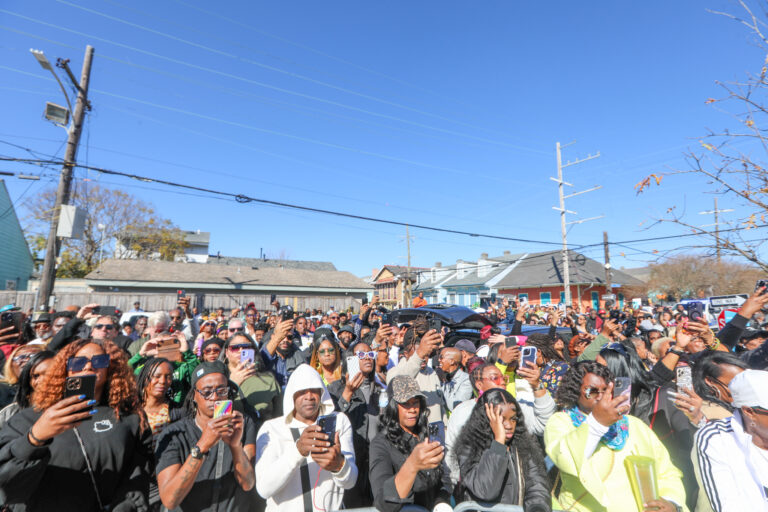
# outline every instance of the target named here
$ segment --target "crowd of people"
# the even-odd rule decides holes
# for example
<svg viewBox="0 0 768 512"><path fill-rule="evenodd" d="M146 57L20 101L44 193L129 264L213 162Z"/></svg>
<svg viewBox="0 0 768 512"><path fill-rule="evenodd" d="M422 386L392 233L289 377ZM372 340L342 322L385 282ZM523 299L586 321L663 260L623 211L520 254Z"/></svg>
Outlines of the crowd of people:
<svg viewBox="0 0 768 512"><path fill-rule="evenodd" d="M421 296L407 322L378 304L377 297L357 311L297 311L277 303L260 312L253 304L233 310L197 311L184 296L171 311L143 312L138 302L122 324L111 308L93 304L28 317L11 306L3 307L0 334L0 511L289 511L322 512L372 506L383 512L397 512L407 504L443 512L464 501L522 506L526 512L573 511L768 511L768 334L763 311L768 309L768 290L759 287L726 326L715 333L697 308L651 306L598 309L533 305L504 298L483 305L484 327L469 332L438 322Z"/></svg>

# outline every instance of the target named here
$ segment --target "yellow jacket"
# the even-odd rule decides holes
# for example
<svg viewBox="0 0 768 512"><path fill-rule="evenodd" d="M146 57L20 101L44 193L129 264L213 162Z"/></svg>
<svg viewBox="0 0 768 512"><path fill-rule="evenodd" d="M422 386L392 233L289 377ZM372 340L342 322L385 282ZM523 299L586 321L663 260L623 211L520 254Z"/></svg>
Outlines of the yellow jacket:
<svg viewBox="0 0 768 512"><path fill-rule="evenodd" d="M560 509L567 511L590 512L636 512L637 508L624 464L624 459L631 454L652 457L656 462L656 471L660 496L685 508L685 491L681 480L682 474L672 463L666 449L653 432L639 419L628 415L629 432L627 442L621 450L615 451L600 443L592 456L584 461L584 451L588 436L588 425L586 421L578 427L574 427L569 415L564 412L558 412L551 418L546 427L544 437L547 453L559 470L562 483L558 500Z"/></svg>

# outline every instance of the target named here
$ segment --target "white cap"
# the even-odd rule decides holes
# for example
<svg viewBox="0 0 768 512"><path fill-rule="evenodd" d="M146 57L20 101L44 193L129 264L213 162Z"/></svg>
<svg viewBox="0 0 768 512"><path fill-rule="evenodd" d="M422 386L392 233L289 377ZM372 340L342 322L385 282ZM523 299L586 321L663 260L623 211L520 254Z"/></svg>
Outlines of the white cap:
<svg viewBox="0 0 768 512"><path fill-rule="evenodd" d="M758 407L768 410L768 372L764 371L748 369L736 375L732 380L729 386L733 399L733 406L738 408L743 407Z"/></svg>

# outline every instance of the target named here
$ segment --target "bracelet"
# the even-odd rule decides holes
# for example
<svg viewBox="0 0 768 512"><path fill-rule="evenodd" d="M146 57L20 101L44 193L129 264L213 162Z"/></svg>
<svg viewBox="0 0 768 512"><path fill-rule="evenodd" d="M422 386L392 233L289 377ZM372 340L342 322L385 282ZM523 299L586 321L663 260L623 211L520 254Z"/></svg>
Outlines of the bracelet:
<svg viewBox="0 0 768 512"><path fill-rule="evenodd" d="M720 340L717 338L715 338L716 341L711 345L707 345L707 348L712 351L717 350L717 349L720 345Z"/></svg>
<svg viewBox="0 0 768 512"><path fill-rule="evenodd" d="M39 445L40 446L44 446L48 445L52 443L53 439L49 439L45 441L41 440L34 435L32 431L32 427L30 427L27 434L33 445L35 446Z"/></svg>

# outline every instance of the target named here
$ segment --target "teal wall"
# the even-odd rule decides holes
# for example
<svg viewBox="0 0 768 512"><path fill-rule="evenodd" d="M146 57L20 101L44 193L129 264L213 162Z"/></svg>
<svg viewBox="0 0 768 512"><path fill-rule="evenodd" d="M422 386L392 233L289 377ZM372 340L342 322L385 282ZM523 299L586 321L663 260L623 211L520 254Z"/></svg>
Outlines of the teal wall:
<svg viewBox="0 0 768 512"><path fill-rule="evenodd" d="M26 290L29 278L33 269L33 261L15 210L3 180L0 180L0 290L6 289L6 281L11 280L17 282L17 290Z"/></svg>

